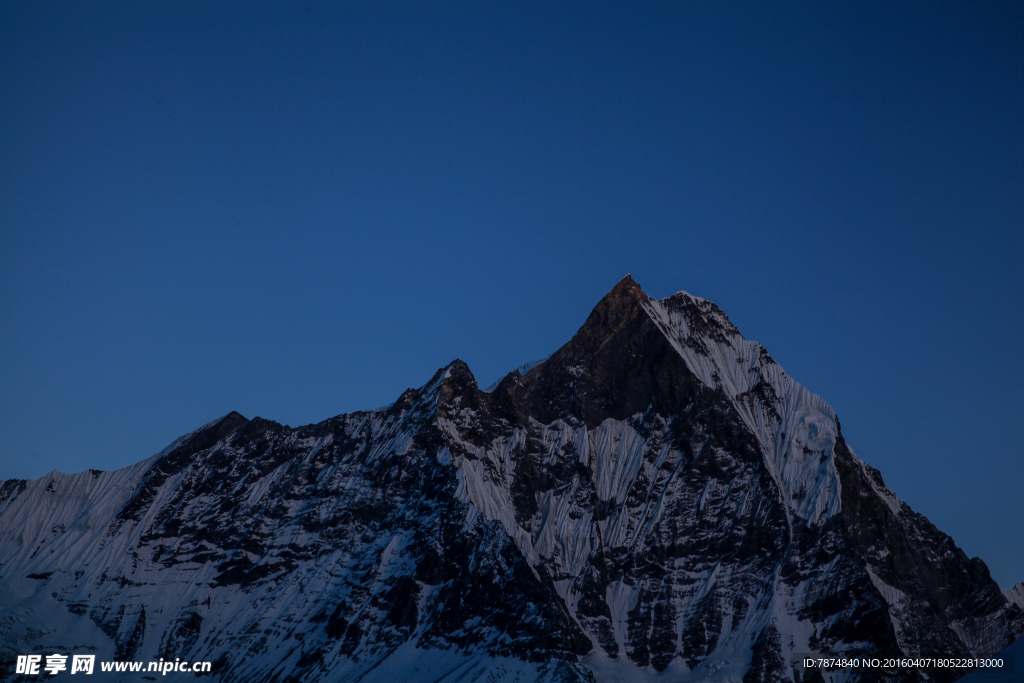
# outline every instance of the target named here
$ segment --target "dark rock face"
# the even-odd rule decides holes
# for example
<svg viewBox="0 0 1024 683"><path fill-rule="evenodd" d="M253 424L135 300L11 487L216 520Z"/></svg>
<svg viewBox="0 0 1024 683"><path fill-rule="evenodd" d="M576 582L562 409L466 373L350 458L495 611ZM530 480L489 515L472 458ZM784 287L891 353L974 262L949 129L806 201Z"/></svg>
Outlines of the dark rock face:
<svg viewBox="0 0 1024 683"><path fill-rule="evenodd" d="M481 391L467 365L457 360L386 409L350 414L298 429L233 413L179 440L165 452L131 469L0 483L0 578L37 602L4 600L12 624L2 647L23 653L91 627L113 658L210 660L223 681L334 680L595 680L627 680L645 666L678 680L767 681L821 680L793 668L794 657L805 652L949 657L994 653L1024 633L1024 611L1001 592L980 560L970 560L943 534L897 499L845 443L832 409L787 376L760 345L743 339L717 306L683 293L656 302L627 277L601 301L572 341L524 375L513 371L491 392ZM955 680L951 672L854 672L846 680Z"/></svg>

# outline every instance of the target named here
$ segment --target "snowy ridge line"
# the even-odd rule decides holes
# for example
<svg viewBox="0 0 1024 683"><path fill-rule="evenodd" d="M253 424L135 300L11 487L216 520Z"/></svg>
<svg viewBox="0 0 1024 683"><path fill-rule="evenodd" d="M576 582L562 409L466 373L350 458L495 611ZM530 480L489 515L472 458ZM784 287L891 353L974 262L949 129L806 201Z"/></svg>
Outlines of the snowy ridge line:
<svg viewBox="0 0 1024 683"><path fill-rule="evenodd" d="M24 491L8 503L0 517L0 534L10 540L0 547L0 572L6 576L30 567L40 573L57 570L61 563L85 557L96 550L94 536L106 528L126 502L131 499L144 475L161 456L162 452L132 466L112 471L87 471L70 475L55 470L39 479L27 481ZM58 541L58 545L52 546L51 541Z"/></svg>
<svg viewBox="0 0 1024 683"><path fill-rule="evenodd" d="M777 482L789 509L797 517L811 524L820 524L840 511L841 485L833 463L837 416L824 400L790 378L757 342L746 340L712 303L680 291L671 298L659 301L646 296L641 305L693 373L706 385L724 392L762 446L766 463ZM691 331L690 319L679 306L680 301L696 308L720 330L718 335L697 335ZM771 388L756 394L759 387Z"/></svg>

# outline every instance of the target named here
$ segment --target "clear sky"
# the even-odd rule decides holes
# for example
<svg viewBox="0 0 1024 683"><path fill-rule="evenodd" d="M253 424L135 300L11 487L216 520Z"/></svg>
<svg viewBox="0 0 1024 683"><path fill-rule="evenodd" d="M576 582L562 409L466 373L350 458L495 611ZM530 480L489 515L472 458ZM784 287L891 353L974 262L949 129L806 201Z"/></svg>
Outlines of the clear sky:
<svg viewBox="0 0 1024 683"><path fill-rule="evenodd" d="M545 356L571 337L597 301L627 272L657 298L682 289L719 303L746 336L762 342L789 373L836 407L849 443L901 497L989 565L1004 588L1024 579L1024 15L1024 3L574 3L241 3L211 2L55 3L35 1L0 3L0 478L122 467L149 456L178 436L232 410L297 425L388 403L456 357L466 360L484 386L522 362Z"/></svg>

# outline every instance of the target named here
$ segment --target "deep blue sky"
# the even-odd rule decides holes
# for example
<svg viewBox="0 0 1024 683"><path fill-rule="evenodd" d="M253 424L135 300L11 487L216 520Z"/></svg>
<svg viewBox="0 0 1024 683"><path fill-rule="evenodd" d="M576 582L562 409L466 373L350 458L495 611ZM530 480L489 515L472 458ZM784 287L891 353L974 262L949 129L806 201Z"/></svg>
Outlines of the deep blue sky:
<svg viewBox="0 0 1024 683"><path fill-rule="evenodd" d="M0 477L37 477L54 468L68 472L122 467L157 452L175 437L233 409L295 425L388 403L456 357L466 360L484 385L522 362L544 356L569 339L601 296L628 271L654 297L684 289L716 302L794 376L837 408L848 441L902 497L989 565L1004 588L1024 578L1024 361L1024 3L639 4L387 3L0 3Z"/></svg>

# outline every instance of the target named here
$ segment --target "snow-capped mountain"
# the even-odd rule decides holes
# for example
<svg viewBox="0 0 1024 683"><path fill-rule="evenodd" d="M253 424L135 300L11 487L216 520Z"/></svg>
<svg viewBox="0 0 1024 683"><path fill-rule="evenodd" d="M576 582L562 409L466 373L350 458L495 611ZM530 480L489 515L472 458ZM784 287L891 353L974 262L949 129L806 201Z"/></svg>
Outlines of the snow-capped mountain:
<svg viewBox="0 0 1024 683"><path fill-rule="evenodd" d="M745 339L713 303L682 293L655 301L627 276L600 302L576 336L549 358L510 373L489 391L481 390L466 364L457 360L386 408L349 414L297 429L232 413L177 440L160 454L124 470L5 481L0 490L0 667L10 667L16 653L90 651L111 660L212 660L214 679L226 681L824 681L793 666L800 654L825 653L952 657L995 653L1024 634L1021 592L999 590L981 559L968 559L952 540L897 498L845 442L834 410L787 375L760 344ZM833 683L849 680L952 680L963 672L850 670L828 676Z"/></svg>

